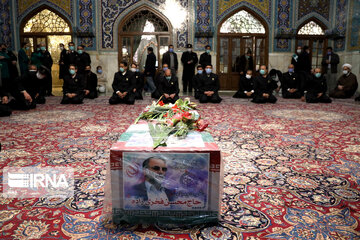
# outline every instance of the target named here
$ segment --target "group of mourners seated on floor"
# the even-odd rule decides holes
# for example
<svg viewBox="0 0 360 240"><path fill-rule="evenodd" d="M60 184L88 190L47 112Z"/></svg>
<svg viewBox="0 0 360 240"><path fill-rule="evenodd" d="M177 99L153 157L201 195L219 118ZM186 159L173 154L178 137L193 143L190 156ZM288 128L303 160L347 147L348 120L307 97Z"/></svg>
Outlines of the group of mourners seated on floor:
<svg viewBox="0 0 360 240"><path fill-rule="evenodd" d="M115 74L112 86L114 91L109 101L110 104L116 104L121 103L130 104L134 104L135 99L143 99L142 92L147 87L144 83L144 77L139 71L136 64L132 64L130 71L128 71L128 67L126 62L122 62L120 65L120 71ZM170 69L169 69L167 64L163 64L162 70L157 73L154 80L154 86L150 96L155 99L159 99L165 103L174 103L179 97L179 83L176 74ZM196 98L203 103L207 102L220 103L222 99L220 98L218 93L220 86L218 76L212 72L212 65L206 66L204 74L197 75L196 82L198 89L196 93Z"/></svg>
<svg viewBox="0 0 360 240"><path fill-rule="evenodd" d="M310 103L331 103L330 97L337 98L348 98L353 96L357 89L358 85L356 76L351 71L352 66L348 64L342 65L343 73L338 80L335 90L331 89L329 98L326 79L319 68L313 69L311 73L299 72L294 72L294 65L290 64L286 73L275 70L268 71L267 66L261 65L256 77L250 69L245 75L240 77L239 89L233 97L238 98L252 98L253 103L275 103L277 99L274 94L281 92L283 98L297 98ZM29 71L16 79L10 91L13 99L9 102L9 94L0 86L1 103L0 108L0 116L10 116L12 109L26 110L35 108L37 104L44 104L46 100L43 81L50 72L45 66L36 67L35 65L29 65ZM136 99L143 99L142 93L145 86L144 77L134 62L129 70L127 62L121 62L119 70L114 76L112 87L114 91L109 101L110 105L119 103L134 104ZM91 65L86 66L84 74L78 74L77 66L70 64L69 73L64 78L62 104L82 104L84 98L97 98L97 75L91 71ZM195 92L195 98L202 103L210 102L219 104L222 100L218 93L220 85L218 76L212 72L212 65L208 64L205 69L200 64L197 68L197 73L192 80ZM162 70L156 75L154 83L156 88L151 94L153 98L160 99L165 103L174 103L179 97L179 85L176 74L163 63Z"/></svg>
<svg viewBox="0 0 360 240"><path fill-rule="evenodd" d="M357 78L351 71L352 66L349 64L342 65L343 73L338 80L335 89L328 89L326 79L320 68L316 68L311 71L311 73L301 72L295 72L293 63L288 66L288 71L284 73L274 69L268 73L267 67L264 65L260 66L259 75L254 77L252 70L248 70L245 75L240 77L239 90L234 94L233 98L252 98L252 102L257 103L275 103L277 99L274 94L281 92L282 98L287 98L300 99L309 103L330 103L333 101L329 98L349 98L354 95L358 87ZM360 100L359 97L354 100Z"/></svg>
<svg viewBox="0 0 360 240"><path fill-rule="evenodd" d="M16 78L5 88L0 83L0 93L1 97L0 108L0 116L10 116L13 110L27 110L36 108L36 104L45 104L46 100L46 79L51 74L48 68L42 65L38 67L32 64L28 66L28 72ZM83 74L77 74L77 66L71 64L69 67L69 74L64 76L63 93L63 98L60 104L70 104L68 103L78 104L82 103L84 98L88 98L92 99L97 97L98 93L97 87L97 75L91 71L91 65L86 66ZM10 94L13 98L9 101Z"/></svg>

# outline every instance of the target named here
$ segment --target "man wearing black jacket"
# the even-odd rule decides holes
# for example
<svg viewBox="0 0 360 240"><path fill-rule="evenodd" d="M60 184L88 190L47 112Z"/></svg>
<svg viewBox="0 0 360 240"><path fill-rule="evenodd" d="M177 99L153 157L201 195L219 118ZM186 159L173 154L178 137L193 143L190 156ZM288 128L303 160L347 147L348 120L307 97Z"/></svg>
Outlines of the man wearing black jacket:
<svg viewBox="0 0 360 240"><path fill-rule="evenodd" d="M301 98L302 95L301 90L301 84L302 80L299 74L295 72L293 63L288 66L288 72L284 73L282 77L282 97L285 98L292 98L297 99Z"/></svg>
<svg viewBox="0 0 360 240"><path fill-rule="evenodd" d="M309 103L330 103L333 101L326 95L327 89L327 83L325 78L322 74L320 68L315 68L314 73L309 80L306 87L307 92L306 95L306 102Z"/></svg>
<svg viewBox="0 0 360 240"><path fill-rule="evenodd" d="M152 91L151 97L157 100L158 99L162 96L161 95L159 91L159 85L161 81L161 80L164 76L166 70L169 69L167 64L165 63L163 64L162 65L162 69L158 71L155 77L154 81L156 88L156 89L153 93Z"/></svg>
<svg viewBox="0 0 360 240"><path fill-rule="evenodd" d="M261 65L259 71L260 75L255 78L254 81L254 97L252 101L252 102L257 103L268 103L266 102L272 103L276 103L277 99L273 94L273 91L278 87L275 81L268 74L268 70L266 65Z"/></svg>
<svg viewBox="0 0 360 240"><path fill-rule="evenodd" d="M97 88L96 90L98 82L97 75L91 71L91 66L89 65L85 67L85 72L84 76L86 85L85 86L85 98L93 99L98 97Z"/></svg>
<svg viewBox="0 0 360 240"><path fill-rule="evenodd" d="M69 75L65 75L64 79L63 90L63 98L61 102L61 104L82 104L83 102L84 97L85 93L85 81L83 76L79 74L77 74L77 68L74 64L70 64L69 69Z"/></svg>
<svg viewBox="0 0 360 240"><path fill-rule="evenodd" d="M0 86L0 117L9 116L11 115L12 111L10 107L8 105L9 99L9 95L4 91L2 86Z"/></svg>
<svg viewBox="0 0 360 240"><path fill-rule="evenodd" d="M246 54L237 57L236 59L235 68L235 72L239 72L241 76L242 75L245 75L247 71L248 70L252 70L254 69L254 65L253 60L252 53L251 49L247 49L247 50Z"/></svg>
<svg viewBox="0 0 360 240"><path fill-rule="evenodd" d="M199 99L200 103L205 103L209 102L216 103L220 103L222 100L219 95L218 92L220 88L220 84L218 76L216 74L212 73L212 65L207 65L205 69L205 72L200 79L199 86L199 90L200 94L199 95Z"/></svg>
<svg viewBox="0 0 360 240"><path fill-rule="evenodd" d="M299 73L301 69L298 67L299 63L300 55L302 52L302 48L301 46L297 46L296 52L293 55L291 59L291 64L295 65L294 66L294 71L298 73Z"/></svg>
<svg viewBox="0 0 360 240"><path fill-rule="evenodd" d="M154 81L156 70L156 57L154 53L153 54L153 49L152 47L148 47L147 52L148 50L148 54L146 59L144 73L146 81L147 89L153 94L156 89L156 87Z"/></svg>
<svg viewBox="0 0 360 240"><path fill-rule="evenodd" d="M136 85L134 75L131 71L128 71L128 66L127 62L121 62L119 72L115 73L114 78L113 84L112 85L114 92L112 96L109 100L110 105L111 104L117 104L121 103L130 104L134 104L135 100L135 95L133 91Z"/></svg>
<svg viewBox="0 0 360 240"><path fill-rule="evenodd" d="M211 56L210 51L211 53L211 47L208 45L206 45L205 48L205 52L200 55L200 58L199 63L202 67L204 70L206 66L210 64L211 66Z"/></svg>
<svg viewBox="0 0 360 240"><path fill-rule="evenodd" d="M183 88L183 92L187 92L191 93L193 88L192 78L194 77L194 73L195 67L198 61L198 58L196 53L192 51L192 44L187 44L187 51L183 52L181 59L182 65L183 63L183 73L182 78Z"/></svg>
<svg viewBox="0 0 360 240"><path fill-rule="evenodd" d="M178 94L179 92L178 80L176 76L173 75L170 69L167 69L164 74L164 76L160 79L159 88L159 93L162 95L161 99L165 104L169 103L173 103L174 104L179 98Z"/></svg>
<svg viewBox="0 0 360 240"><path fill-rule="evenodd" d="M337 67L340 61L339 62L339 58L338 54L334 53L332 49L332 47L329 47L328 46L326 55L324 55L321 63L322 65L322 73L325 74L327 80L328 90L332 90L335 89L337 81L336 76L337 78Z"/></svg>
<svg viewBox="0 0 360 240"><path fill-rule="evenodd" d="M312 66L311 63L310 53L310 49L308 46L304 46L302 51L299 56L298 61L297 69L297 73L301 73L302 72L305 74L309 74L311 71Z"/></svg>
<svg viewBox="0 0 360 240"><path fill-rule="evenodd" d="M76 61L78 54L75 50L75 46L74 42L70 42L68 43L69 49L66 53L64 60L65 70L66 68L68 72L70 64L72 64L76 65ZM67 75L67 74L68 73L64 74Z"/></svg>
<svg viewBox="0 0 360 240"><path fill-rule="evenodd" d="M29 72L16 79L15 85L11 94L14 98L9 104L11 108L21 110L27 110L36 108L36 104L38 103L40 104L45 103L44 91L43 90L44 84L42 83L46 78L49 73L44 69L46 68L40 67L38 71L36 65L29 65Z"/></svg>
<svg viewBox="0 0 360 240"><path fill-rule="evenodd" d="M198 65L197 68L197 72L193 78L193 82L194 90L194 95L195 99L199 99L200 95L199 85L200 85L201 78L203 75L204 69L202 65Z"/></svg>
<svg viewBox="0 0 360 240"><path fill-rule="evenodd" d="M19 73L17 67L17 62L18 60L14 52L9 49L7 51L8 56L10 57L8 67L9 65L10 77L12 79L17 79L15 78L19 77Z"/></svg>
<svg viewBox="0 0 360 240"><path fill-rule="evenodd" d="M139 71L138 66L136 63L132 63L131 66L130 71L133 72L135 80L135 87L133 90L133 91L135 95L135 99L138 100L143 100L142 92L144 88L144 78L143 74Z"/></svg>
<svg viewBox="0 0 360 240"><path fill-rule="evenodd" d="M239 86L239 90L235 93L233 97L236 98L253 98L254 94L254 80L252 76L252 70L247 70L247 71L245 76L241 75L240 77Z"/></svg>
<svg viewBox="0 0 360 240"><path fill-rule="evenodd" d="M68 66L65 66L67 51L65 48L63 43L60 43L59 46L61 53L60 51L59 68L59 79L63 79L64 77L64 76L68 74L68 68L65 68Z"/></svg>
<svg viewBox="0 0 360 240"><path fill-rule="evenodd" d="M168 51L163 54L162 60L162 64L167 64L170 70L171 69L174 75L175 73L176 75L178 68L178 62L177 55L174 51L174 47L173 45L169 45Z"/></svg>
<svg viewBox="0 0 360 240"><path fill-rule="evenodd" d="M50 53L46 48L46 47L45 43L41 43L40 46L40 54L39 58L41 63L41 65L45 66L49 71L51 73L51 69L53 64L53 61ZM46 96L52 96L52 77L50 73L48 75L44 81L44 88Z"/></svg>
<svg viewBox="0 0 360 240"><path fill-rule="evenodd" d="M75 63L78 68L78 74L84 74L85 72L85 67L90 65L91 64L91 60L90 55L86 52L84 50L85 46L83 45L79 45L77 48L77 54L76 61Z"/></svg>

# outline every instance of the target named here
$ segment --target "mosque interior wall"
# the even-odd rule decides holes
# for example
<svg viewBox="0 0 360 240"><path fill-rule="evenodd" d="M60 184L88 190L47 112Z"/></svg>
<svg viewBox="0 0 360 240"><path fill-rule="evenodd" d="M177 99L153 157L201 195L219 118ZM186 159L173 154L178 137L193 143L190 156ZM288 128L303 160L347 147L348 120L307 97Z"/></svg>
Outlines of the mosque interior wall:
<svg viewBox="0 0 360 240"><path fill-rule="evenodd" d="M63 16L71 25L73 32L73 40L78 44L84 44L91 55L93 69L98 65L102 65L107 74L110 88L112 77L118 68L118 30L120 22L131 12L140 7L145 6L161 14L168 19L172 29L172 41L178 54L179 61L187 43L192 43L199 56L203 51L205 45L209 44L212 48L212 57L214 68L216 68L216 49L218 29L221 22L239 9L247 9L261 17L266 26L269 39L268 53L269 51L269 67L285 71L295 50L295 39L279 39L274 37L280 32L285 33L294 32L301 24L312 18L316 18L326 27L344 37L336 40L330 40L329 43L340 56L339 72L341 64L347 62L353 64L353 71L360 78L359 62L360 58L360 2L349 0L271 0L267 1L257 0L237 0L233 1L219 0L168 0L164 1L152 0L137 0L128 2L108 0L97 1L93 0L3 0L0 4L0 39L16 51L20 48L20 25L23 19L40 7L44 6L54 10ZM210 33L211 38L194 37L199 32ZM94 37L79 37L81 33L92 32ZM179 64L178 78L181 79L181 64ZM172 5L176 7L176 13L170 11Z"/></svg>

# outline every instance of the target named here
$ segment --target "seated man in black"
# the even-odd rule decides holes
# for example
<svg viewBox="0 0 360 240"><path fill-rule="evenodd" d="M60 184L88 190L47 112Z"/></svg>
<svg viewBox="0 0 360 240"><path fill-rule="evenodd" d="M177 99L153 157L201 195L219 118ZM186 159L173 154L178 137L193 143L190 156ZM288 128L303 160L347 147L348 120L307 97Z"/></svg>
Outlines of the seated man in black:
<svg viewBox="0 0 360 240"><path fill-rule="evenodd" d="M300 99L302 95L301 90L301 83L302 81L301 76L294 72L294 66L295 65L291 64L288 67L288 72L287 72L283 74L282 85L282 96L283 98L287 98Z"/></svg>
<svg viewBox="0 0 360 240"><path fill-rule="evenodd" d="M240 75L239 88L239 90L232 96L235 98L253 98L254 94L254 81L252 75L252 70L248 70L247 69L245 77L244 75Z"/></svg>
<svg viewBox="0 0 360 240"><path fill-rule="evenodd" d="M330 103L333 101L326 95L327 89L327 83L326 78L322 75L321 70L320 68L315 68L314 72L310 79L308 81L306 85L306 102L309 103L320 103L318 102L325 103Z"/></svg>
<svg viewBox="0 0 360 240"><path fill-rule="evenodd" d="M218 92L220 88L220 84L218 76L216 74L212 73L212 65L208 64L205 68L205 72L200 79L199 86L200 93L199 98L200 103L205 103L209 102L216 103L220 103L222 100L219 95Z"/></svg>
<svg viewBox="0 0 360 240"><path fill-rule="evenodd" d="M77 74L77 68L74 64L70 64L69 67L69 74L64 76L63 93L63 100L62 98L61 104L82 104L83 102L84 97L85 93L85 84L86 84L83 76L79 74Z"/></svg>
<svg viewBox="0 0 360 240"><path fill-rule="evenodd" d="M269 74L271 78L276 84L277 86L275 90L277 94L280 90L281 86L282 74L282 72L276 69L271 69L269 72Z"/></svg>
<svg viewBox="0 0 360 240"><path fill-rule="evenodd" d="M10 107L8 106L9 98L8 94L4 91L2 86L0 86L0 117L9 116L11 115L12 111Z"/></svg>
<svg viewBox="0 0 360 240"><path fill-rule="evenodd" d="M84 77L86 85L85 86L85 92L84 90L85 95L84 97L86 98L93 99L98 97L97 87L98 83L97 75L91 71L91 66L89 65L88 64L85 68L85 72Z"/></svg>
<svg viewBox="0 0 360 240"><path fill-rule="evenodd" d="M203 74L203 70L204 70L202 66L203 65L198 65L197 68L197 73L194 75L193 80L194 94L195 99L199 99L200 93L199 88L200 78L201 78Z"/></svg>
<svg viewBox="0 0 360 240"><path fill-rule="evenodd" d="M159 99L161 97L161 93L159 91L159 85L161 81L164 76L166 70L169 69L168 66L168 64L164 63L162 66L162 70L157 72L155 77L154 82L156 89L151 95L151 97L155 99Z"/></svg>
<svg viewBox="0 0 360 240"><path fill-rule="evenodd" d="M130 71L128 71L128 66L127 62L121 62L119 72L115 73L114 78L113 84L112 85L114 92L112 96L109 100L110 105L111 104L117 104L121 103L130 104L134 104L135 100L135 95L133 91L135 87L135 81L134 74Z"/></svg>
<svg viewBox="0 0 360 240"><path fill-rule="evenodd" d="M130 71L133 72L135 80L135 87L133 90L133 91L135 95L135 99L142 100L143 100L142 92L144 88L144 78L143 74L139 71L138 66L136 63L133 63L132 62Z"/></svg>
<svg viewBox="0 0 360 240"><path fill-rule="evenodd" d="M170 69L167 69L164 74L164 75L161 79L159 85L159 92L162 96L161 99L165 104L170 103L175 103L179 98L178 94L179 92L178 80L176 76L172 73Z"/></svg>
<svg viewBox="0 0 360 240"><path fill-rule="evenodd" d="M270 77L267 72L268 70L266 65L261 65L259 71L260 75L255 78L254 81L254 97L252 101L252 102L257 103L265 103L267 102L272 103L276 103L277 99L273 94L273 91L278 88L278 86L276 82Z"/></svg>
<svg viewBox="0 0 360 240"><path fill-rule="evenodd" d="M29 65L29 72L16 79L15 84L11 93L14 98L9 104L11 108L21 110L27 110L36 108L37 103L41 104L45 103L44 90L44 86L43 82L46 77L49 73L44 67L40 66L38 71L36 65Z"/></svg>
<svg viewBox="0 0 360 240"><path fill-rule="evenodd" d="M345 63L342 67L343 69L343 73L340 77L337 82L336 88L330 93L330 97L335 98L348 98L352 97L355 93L358 87L358 85L357 78L355 74L351 73L351 68L353 67L349 64Z"/></svg>

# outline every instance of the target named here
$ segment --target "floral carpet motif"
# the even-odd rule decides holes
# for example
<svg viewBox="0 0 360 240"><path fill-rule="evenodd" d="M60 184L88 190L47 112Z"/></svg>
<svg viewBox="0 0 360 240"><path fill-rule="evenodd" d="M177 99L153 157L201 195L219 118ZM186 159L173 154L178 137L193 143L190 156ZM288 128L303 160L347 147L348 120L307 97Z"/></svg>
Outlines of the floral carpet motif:
<svg viewBox="0 0 360 240"><path fill-rule="evenodd" d="M308 104L294 100L280 100L275 104L256 105L248 101L225 97L221 104L203 104L198 106L201 116L210 123L208 129L221 149L224 166L224 188L221 207L221 218L218 224L206 224L184 229L166 225L128 225L116 226L105 222L102 214L106 170L105 166L109 158L109 150L112 145L151 101L148 97L132 106L119 105L111 107L107 102L107 98L101 97L95 100L86 100L82 106L61 106L59 97L51 97L46 104L27 112L15 111L11 117L0 118L0 141L2 145L0 156L0 168L15 166L64 166L74 168L74 197L67 199L13 199L0 197L0 239L126 239L137 240L186 239L216 240L302 239L360 239L360 105L352 100L339 100L329 104Z"/></svg>

